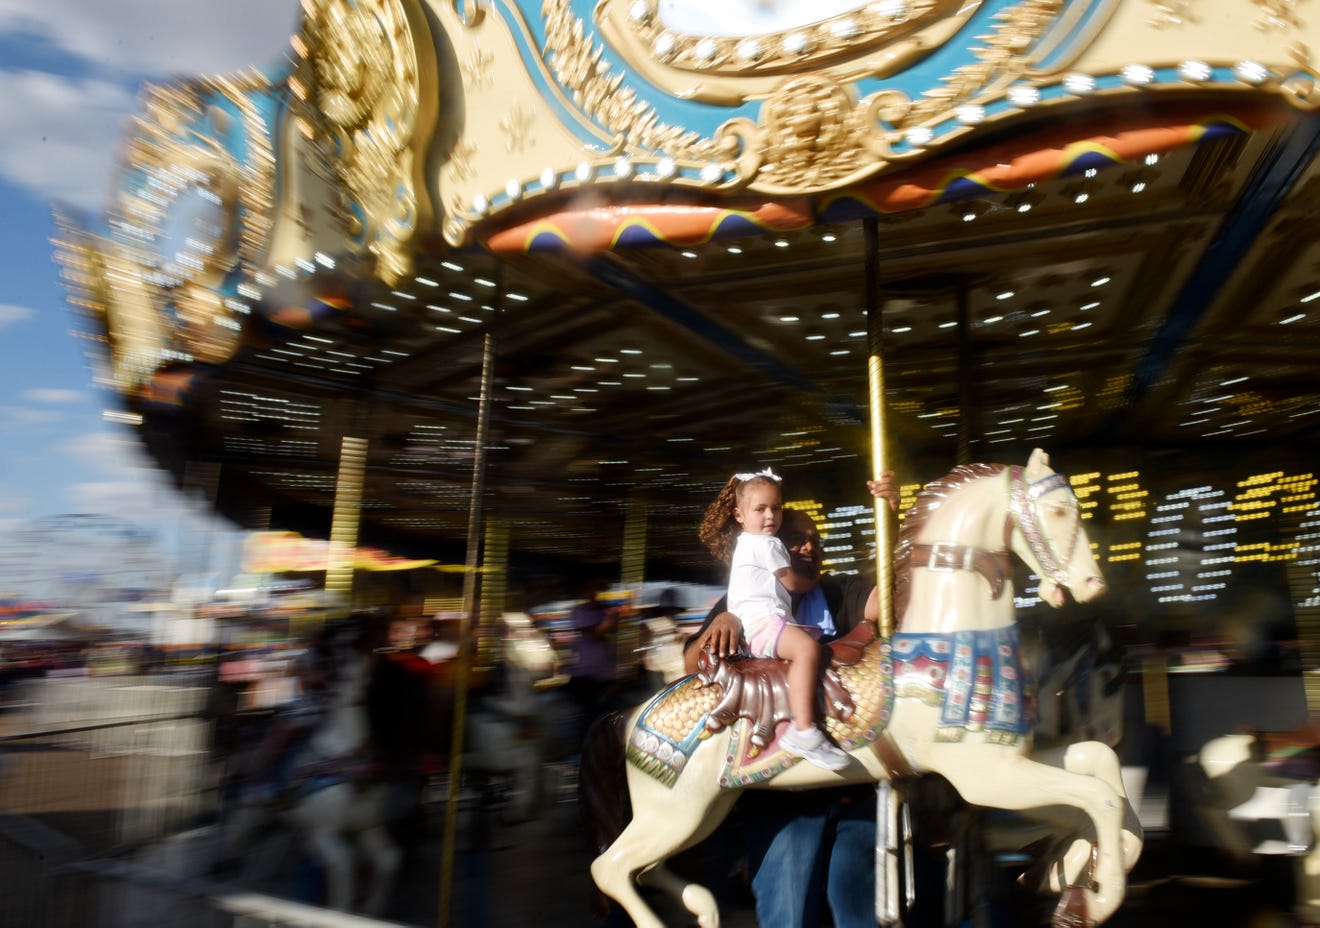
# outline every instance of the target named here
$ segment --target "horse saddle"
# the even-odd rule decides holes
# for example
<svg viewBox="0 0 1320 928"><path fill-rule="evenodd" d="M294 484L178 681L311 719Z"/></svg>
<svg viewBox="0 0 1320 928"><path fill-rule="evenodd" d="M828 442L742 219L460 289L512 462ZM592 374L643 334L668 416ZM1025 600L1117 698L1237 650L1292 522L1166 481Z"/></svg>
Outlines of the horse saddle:
<svg viewBox="0 0 1320 928"><path fill-rule="evenodd" d="M749 739L756 748L765 748L770 742L779 723L791 719L785 661L771 658L748 658L735 655L723 661L708 650L699 655L696 675L702 686L714 684L722 687L723 695L707 716L706 727L711 733L720 731L741 717L747 719L751 728ZM875 640L876 632L871 623L864 622L843 637L824 646L829 658L817 695L818 711L822 697L826 716L842 721L850 720L856 710L851 694L840 679L838 668L858 663L867 644Z"/></svg>

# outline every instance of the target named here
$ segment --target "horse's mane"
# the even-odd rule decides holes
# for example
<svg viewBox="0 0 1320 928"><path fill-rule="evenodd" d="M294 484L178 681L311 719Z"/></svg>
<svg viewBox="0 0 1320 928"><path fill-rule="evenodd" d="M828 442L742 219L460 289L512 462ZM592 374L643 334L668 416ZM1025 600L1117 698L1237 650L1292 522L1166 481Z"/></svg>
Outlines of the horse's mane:
<svg viewBox="0 0 1320 928"><path fill-rule="evenodd" d="M893 605L896 630L900 629L907 608L910 591L911 557L918 536L935 510L957 491L971 482L1004 472L1004 464L971 463L957 466L946 475L927 484L919 493L914 503L907 513L900 529L894 552L894 588Z"/></svg>

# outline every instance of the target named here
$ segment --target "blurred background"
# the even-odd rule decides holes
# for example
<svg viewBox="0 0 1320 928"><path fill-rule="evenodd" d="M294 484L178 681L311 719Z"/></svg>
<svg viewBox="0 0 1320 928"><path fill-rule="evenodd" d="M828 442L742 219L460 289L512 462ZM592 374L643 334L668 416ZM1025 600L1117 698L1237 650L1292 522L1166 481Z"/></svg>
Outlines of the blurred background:
<svg viewBox="0 0 1320 928"><path fill-rule="evenodd" d="M811 512L823 532L827 570L873 576L876 531L869 503L861 225L843 214L802 228L594 261L431 251L398 287L356 287L353 266L318 253L285 276L232 288L243 340L216 347L212 333L134 373L136 329L93 297L80 229L133 238L134 226L106 209L128 188L162 199L157 262L147 274L106 274L123 293L145 284L170 294L170 316L191 325L181 283L220 243L210 188L152 189L135 146L181 109L223 137L235 116L147 90L176 80L262 68L288 81L303 8L291 0L153 3L142 0L0 0L0 589L0 919L7 925L626 925L593 891L579 797L582 737L599 714L638 704L682 674L681 647L723 592L723 577L695 537L701 511L730 470L772 464L789 475L789 505ZM1017 605L1036 683L1042 745L1096 738L1114 746L1149 842L1115 924L1297 925L1318 919L1317 797L1317 482L1314 475L1314 281L1307 234L1316 124L1234 118L1193 125L1199 143L1147 153L1106 174L1097 155L1008 194L990 187L894 218L883 248L903 269L884 280L893 351L895 462L904 504L966 454L1018 463L1038 443L1071 478L1112 592L1054 614L1035 598L1037 579L1019 568ZM954 834L918 817L917 850L943 862L951 848L983 865L911 924L1044 924L1052 906L1017 886L1037 853L1011 846L1014 823L973 816ZM474 487L483 338L500 336L490 487ZM309 846L310 824L356 814L377 830L336 875ZM735 851L710 863L727 925L755 925L746 861ZM921 783L926 809L967 811L937 783ZM598 637L605 657L588 681L579 662L584 636ZM294 773L287 745L316 737L321 754ZM1278 218L1251 227L1273 250L1239 233L1267 200ZM1006 224L1031 210L1051 217L1019 239ZM434 289L449 295L403 323L399 311ZM451 64L469 86L482 83L481 56ZM951 340L960 315L978 340L975 353ZM1233 245L1242 284L1215 277Z"/></svg>

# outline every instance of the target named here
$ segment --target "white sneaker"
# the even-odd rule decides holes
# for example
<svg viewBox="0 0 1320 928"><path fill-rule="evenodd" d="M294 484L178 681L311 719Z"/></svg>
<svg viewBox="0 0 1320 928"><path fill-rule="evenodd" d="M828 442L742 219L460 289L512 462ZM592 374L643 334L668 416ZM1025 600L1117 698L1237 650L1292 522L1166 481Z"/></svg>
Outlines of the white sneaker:
<svg viewBox="0 0 1320 928"><path fill-rule="evenodd" d="M779 741L781 748L790 755L804 759L827 770L840 771L850 764L850 756L828 741L817 726L805 731L798 731L791 725Z"/></svg>

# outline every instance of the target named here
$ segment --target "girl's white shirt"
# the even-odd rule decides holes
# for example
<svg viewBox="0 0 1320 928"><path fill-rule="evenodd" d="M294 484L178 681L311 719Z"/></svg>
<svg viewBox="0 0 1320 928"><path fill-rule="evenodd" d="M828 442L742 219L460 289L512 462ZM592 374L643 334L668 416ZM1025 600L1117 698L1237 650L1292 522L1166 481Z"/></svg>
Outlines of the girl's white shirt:
<svg viewBox="0 0 1320 928"><path fill-rule="evenodd" d="M731 562L727 606L744 624L771 615L776 615L792 619L791 597L788 591L775 575L776 570L790 566L791 562L787 548L779 537L743 532L738 536Z"/></svg>

